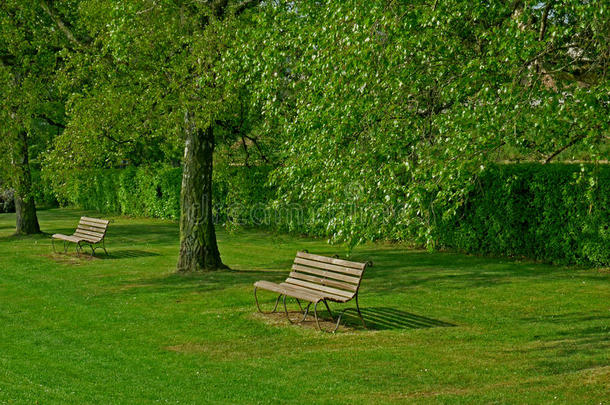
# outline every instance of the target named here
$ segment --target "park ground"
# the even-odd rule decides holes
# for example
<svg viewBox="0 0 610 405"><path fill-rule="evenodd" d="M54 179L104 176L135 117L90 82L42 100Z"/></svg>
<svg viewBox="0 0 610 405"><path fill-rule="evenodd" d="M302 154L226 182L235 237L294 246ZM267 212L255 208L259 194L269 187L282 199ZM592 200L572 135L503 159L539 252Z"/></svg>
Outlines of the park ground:
<svg viewBox="0 0 610 405"><path fill-rule="evenodd" d="M278 281L285 277L296 250L306 249L313 253L346 255L345 249L319 240L252 230L229 233L219 230L220 251L231 270L191 275L174 274L178 251L178 225L174 222L140 218L112 217L107 238L110 256L98 251L97 258L52 253L49 235L13 238L14 214L0 214L0 403L110 403L387 403L610 404L610 271L606 269L582 269L511 260L413 250L397 244L371 244L357 248L350 257L354 260L372 260L375 265L367 270L361 289L361 305L372 329L345 328L336 334L323 334L309 326L292 326L280 318L256 314L251 285L259 278ZM41 227L47 233L72 233L80 215L101 216L68 208L39 211Z"/></svg>

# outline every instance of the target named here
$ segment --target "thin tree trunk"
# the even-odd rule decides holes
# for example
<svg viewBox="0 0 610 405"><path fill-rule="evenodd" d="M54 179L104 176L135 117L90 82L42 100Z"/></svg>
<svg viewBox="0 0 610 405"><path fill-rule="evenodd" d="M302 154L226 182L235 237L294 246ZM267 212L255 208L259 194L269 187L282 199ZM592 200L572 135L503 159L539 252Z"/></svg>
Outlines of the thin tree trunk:
<svg viewBox="0 0 610 405"><path fill-rule="evenodd" d="M214 139L213 128L209 127L204 130L197 129L192 121L192 117L188 113L185 117L186 131L186 138L181 195L180 244L180 253L177 268L179 272L188 272L226 268L221 259L217 243L212 211L212 178Z"/></svg>
<svg viewBox="0 0 610 405"><path fill-rule="evenodd" d="M33 234L40 233L40 228L37 216L34 198L32 191L32 184L28 153L28 141L26 132L23 131L18 134L14 159L15 179L14 185L15 187L16 228L16 234Z"/></svg>

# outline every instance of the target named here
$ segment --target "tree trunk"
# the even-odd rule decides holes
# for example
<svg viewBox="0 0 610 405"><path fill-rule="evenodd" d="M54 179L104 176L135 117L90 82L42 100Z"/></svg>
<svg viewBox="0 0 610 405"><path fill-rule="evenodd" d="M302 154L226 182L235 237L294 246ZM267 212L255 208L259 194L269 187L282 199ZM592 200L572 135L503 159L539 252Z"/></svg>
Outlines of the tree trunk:
<svg viewBox="0 0 610 405"><path fill-rule="evenodd" d="M214 138L213 130L211 126L203 130L196 128L192 121L192 117L188 113L185 117L186 131L186 138L181 195L180 244L180 253L177 268L179 272L188 272L226 268L221 259L217 243L212 211L212 181Z"/></svg>
<svg viewBox="0 0 610 405"><path fill-rule="evenodd" d="M15 189L16 229L16 234L33 234L40 233L40 228L37 216L34 198L32 191L32 184L28 153L28 141L26 132L22 131L18 134L14 159L15 179L14 183Z"/></svg>

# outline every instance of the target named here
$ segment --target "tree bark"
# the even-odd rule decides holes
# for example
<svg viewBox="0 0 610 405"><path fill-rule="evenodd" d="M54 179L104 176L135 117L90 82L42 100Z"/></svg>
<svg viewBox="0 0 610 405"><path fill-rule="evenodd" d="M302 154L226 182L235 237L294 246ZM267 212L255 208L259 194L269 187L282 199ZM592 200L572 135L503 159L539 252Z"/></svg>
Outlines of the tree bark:
<svg viewBox="0 0 610 405"><path fill-rule="evenodd" d="M180 252L177 268L178 272L189 272L220 269L226 267L222 262L218 248L213 219L212 206L212 181L214 138L213 127L211 126L203 130L197 128L193 122L193 118L188 112L185 116L186 136L181 195L180 242Z"/></svg>
<svg viewBox="0 0 610 405"><path fill-rule="evenodd" d="M14 180L15 192L16 226L16 234L33 234L40 233L40 228L37 216L34 198L32 191L32 186L31 173L29 165L27 132L21 131L18 135L17 139L14 159L15 181Z"/></svg>

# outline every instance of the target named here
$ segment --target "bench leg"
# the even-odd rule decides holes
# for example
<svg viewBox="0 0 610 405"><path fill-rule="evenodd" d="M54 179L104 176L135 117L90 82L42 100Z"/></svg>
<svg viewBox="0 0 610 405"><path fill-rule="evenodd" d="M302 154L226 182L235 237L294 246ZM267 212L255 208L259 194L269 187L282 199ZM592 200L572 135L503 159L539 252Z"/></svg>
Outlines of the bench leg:
<svg viewBox="0 0 610 405"><path fill-rule="evenodd" d="M311 303L309 303L305 309L304 313L302 309L299 302L299 306L301 307L301 312L303 312L303 318L297 321L293 321L290 317L287 309L286 300L287 295L283 295L283 304L286 316L289 322L293 324L302 323L306 318L308 314Z"/></svg>
<svg viewBox="0 0 610 405"><path fill-rule="evenodd" d="M357 311L362 323L363 326L366 330L367 328L367 327L360 309L358 299L358 294L356 294L355 299Z"/></svg>
<svg viewBox="0 0 610 405"><path fill-rule="evenodd" d="M317 327L319 331L334 333L338 328L341 318L342 313L339 317L338 317L336 325L334 329L329 331L322 328L320 324L317 309L317 305L319 301L315 303L314 310L314 314L316 322ZM327 300L322 300L320 301L324 303L331 319L334 323L335 320L331 310L328 304Z"/></svg>
<svg viewBox="0 0 610 405"><path fill-rule="evenodd" d="M330 317L331 317L331 319L334 323L334 318L331 310L326 300L323 301L326 307Z"/></svg>
<svg viewBox="0 0 610 405"><path fill-rule="evenodd" d="M106 255L109 256L109 255L105 247L105 241L106 240L102 239L102 247Z"/></svg>
<svg viewBox="0 0 610 405"><path fill-rule="evenodd" d="M266 312L261 310L257 296L257 287L254 288L254 293L255 301L258 311L263 314L268 314L275 313L277 309L279 302L279 301L282 296L282 294L279 294L275 302L275 304L273 310L269 312Z"/></svg>
<svg viewBox="0 0 610 405"><path fill-rule="evenodd" d="M317 327L319 331L323 331L323 330L320 325L317 310L317 306L320 301L317 301L314 306L314 315Z"/></svg>
<svg viewBox="0 0 610 405"><path fill-rule="evenodd" d="M353 311L356 312L360 319L364 328L367 329L367 327L360 309L357 294L355 298L356 302L356 308L347 308L342 311L339 315L336 322L334 329L331 331L323 330L320 326L318 319L317 312L317 304L314 310L316 319L316 323L318 327L318 329L322 331L327 332L335 333L338 329L340 325L341 320L343 317L343 315L349 311ZM325 299L324 302L330 314L331 318L334 322L334 319Z"/></svg>

